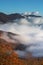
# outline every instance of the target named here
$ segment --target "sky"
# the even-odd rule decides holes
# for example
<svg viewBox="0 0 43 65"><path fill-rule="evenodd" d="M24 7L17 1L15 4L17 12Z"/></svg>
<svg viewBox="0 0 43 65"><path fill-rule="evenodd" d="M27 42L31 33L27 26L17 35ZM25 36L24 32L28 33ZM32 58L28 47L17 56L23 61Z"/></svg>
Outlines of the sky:
<svg viewBox="0 0 43 65"><path fill-rule="evenodd" d="M31 12L38 11L42 14L40 15L43 15L43 0L0 0L0 12L4 12L9 14L10 13L16 13L14 12L18 13L21 12L19 13L26 12Z"/></svg>

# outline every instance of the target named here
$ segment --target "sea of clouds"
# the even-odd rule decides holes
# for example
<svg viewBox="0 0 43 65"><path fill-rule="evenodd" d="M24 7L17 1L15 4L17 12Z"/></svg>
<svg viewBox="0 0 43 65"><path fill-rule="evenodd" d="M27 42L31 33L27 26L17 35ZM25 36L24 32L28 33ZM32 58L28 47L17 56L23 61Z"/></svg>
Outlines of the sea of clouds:
<svg viewBox="0 0 43 65"><path fill-rule="evenodd" d="M17 50L16 53L18 53L19 56L24 57L27 55L25 54L29 52L32 53L32 56L37 57L42 57L43 55L43 17L28 17L28 19L25 15L25 18L15 20L13 21L15 22L11 23L12 22L4 24L0 24L0 30L8 31L21 35L17 37L16 36L17 40L19 40L22 44L26 45L26 47L25 51L23 51ZM33 15L37 15L38 16L39 15L38 12L32 12L32 13L28 13L32 15L33 14Z"/></svg>

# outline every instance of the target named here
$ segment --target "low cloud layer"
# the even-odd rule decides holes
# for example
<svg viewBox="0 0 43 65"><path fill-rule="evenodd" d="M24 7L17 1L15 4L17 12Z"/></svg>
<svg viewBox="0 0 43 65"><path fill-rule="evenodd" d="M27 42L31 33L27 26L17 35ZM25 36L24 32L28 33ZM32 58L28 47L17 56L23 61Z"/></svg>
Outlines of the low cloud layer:
<svg viewBox="0 0 43 65"><path fill-rule="evenodd" d="M4 30L4 31L10 31L10 32L16 33L16 34L19 34L20 36L16 37L17 40L19 40L23 44L27 46L26 48L25 51L16 51L18 54L19 55L23 57L26 54L26 52L31 52L33 56L38 57L38 56L43 56L43 51L42 50L43 50L43 17L28 17L28 18L26 17L24 18L16 20L13 23L0 24L0 30ZM32 13L32 16L34 14L34 15L37 15L38 14L38 12L37 13ZM29 45L31 45L29 46ZM20 54L19 54L20 53Z"/></svg>

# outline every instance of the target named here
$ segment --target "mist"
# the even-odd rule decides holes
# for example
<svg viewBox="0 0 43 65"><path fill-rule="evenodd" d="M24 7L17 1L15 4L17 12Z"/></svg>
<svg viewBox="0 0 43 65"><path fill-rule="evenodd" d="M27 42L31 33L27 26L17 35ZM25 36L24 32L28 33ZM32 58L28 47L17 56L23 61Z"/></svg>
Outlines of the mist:
<svg viewBox="0 0 43 65"><path fill-rule="evenodd" d="M43 56L43 51L40 50L43 50L43 17L31 17L25 18L27 17L17 20L13 20L15 21L12 23L11 22L4 24L0 24L0 30L1 30L14 33L19 34L21 36L17 36L15 37L21 44L26 45L26 47L25 51L23 51L17 50L16 53L18 53L19 56L24 57L24 54L26 57L26 53L31 52L33 56L38 57L39 56ZM37 14L38 13L34 13L36 16ZM14 38L14 36L12 37ZM29 47L29 45L30 45L30 46ZM32 13L32 14L33 14L33 13Z"/></svg>

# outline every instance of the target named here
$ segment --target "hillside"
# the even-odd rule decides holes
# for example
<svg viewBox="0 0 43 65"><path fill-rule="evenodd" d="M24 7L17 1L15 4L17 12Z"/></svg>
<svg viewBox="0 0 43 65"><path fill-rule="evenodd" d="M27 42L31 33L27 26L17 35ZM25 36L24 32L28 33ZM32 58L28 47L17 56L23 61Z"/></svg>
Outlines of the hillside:
<svg viewBox="0 0 43 65"><path fill-rule="evenodd" d="M3 31L0 31L0 65L43 65L43 58L39 57L39 58L32 57L26 58L19 58L17 54L16 54L14 50L17 46L19 44L15 45L14 43L8 42L5 40L1 38Z"/></svg>

